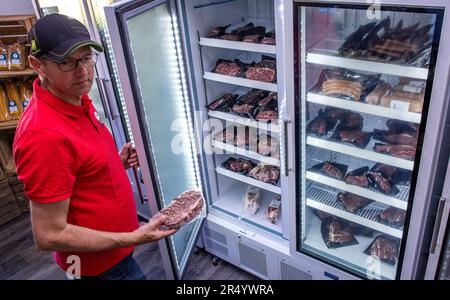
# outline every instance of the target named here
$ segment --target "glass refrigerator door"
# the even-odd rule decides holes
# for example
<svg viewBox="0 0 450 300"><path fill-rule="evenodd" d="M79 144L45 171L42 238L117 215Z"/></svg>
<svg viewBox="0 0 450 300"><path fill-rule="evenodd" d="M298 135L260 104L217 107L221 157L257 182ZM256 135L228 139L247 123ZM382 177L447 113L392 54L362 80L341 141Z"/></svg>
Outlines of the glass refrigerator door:
<svg viewBox="0 0 450 300"><path fill-rule="evenodd" d="M413 201L419 163L430 98L443 13L439 9L383 6L378 10L371 10L365 5L296 3L294 31L297 42L295 52L300 62L295 66L298 77L297 104L297 160L301 171L297 181L298 194L297 215L299 225L297 250L363 278L394 279L399 277L404 243Z"/></svg>
<svg viewBox="0 0 450 300"><path fill-rule="evenodd" d="M140 159L146 190L154 192L154 203L149 203L153 214L169 204L177 196L189 189L202 189L199 167L195 150L191 101L188 86L183 49L182 47L175 1L129 1L119 3L105 8L105 12L121 82L125 97L134 138ZM195 221L183 226L177 233L166 240L168 253L162 252L163 257L168 254L176 278L181 278L199 232L203 218L199 218ZM148 161L143 161L141 157L146 157Z"/></svg>

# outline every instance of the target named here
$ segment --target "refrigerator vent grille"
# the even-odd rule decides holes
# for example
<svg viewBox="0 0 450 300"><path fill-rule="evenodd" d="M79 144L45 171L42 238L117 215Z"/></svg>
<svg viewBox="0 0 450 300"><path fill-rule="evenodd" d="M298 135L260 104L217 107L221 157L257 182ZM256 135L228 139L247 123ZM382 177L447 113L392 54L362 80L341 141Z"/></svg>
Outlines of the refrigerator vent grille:
<svg viewBox="0 0 450 300"><path fill-rule="evenodd" d="M281 276L281 280L311 280L313 279L311 274L309 274L283 262L280 263Z"/></svg>
<svg viewBox="0 0 450 300"><path fill-rule="evenodd" d="M206 244L207 248L211 253L216 254L221 254L224 256L228 257L228 250L226 247L219 244L214 241L207 238L206 240Z"/></svg>
<svg viewBox="0 0 450 300"><path fill-rule="evenodd" d="M206 236L215 241L219 242L224 245L227 245L227 240L225 235L218 232L214 230L207 227L205 227L205 232Z"/></svg>
<svg viewBox="0 0 450 300"><path fill-rule="evenodd" d="M255 271L259 274L264 275L262 276L267 277L267 267L266 256L265 254L246 245L242 243L238 243L239 251L240 264L243 266Z"/></svg>
<svg viewBox="0 0 450 300"><path fill-rule="evenodd" d="M357 169L363 166L367 166L371 168L377 163L369 161L365 161L364 165L361 165L361 159L338 153L319 149L314 147L307 147L307 152L306 169L308 170L315 165L321 163L325 161L330 161L347 165L348 167L347 172ZM401 191L394 198L404 201L408 201L410 186L408 185L397 185L397 188ZM373 191L378 192L378 191L372 188L368 189Z"/></svg>

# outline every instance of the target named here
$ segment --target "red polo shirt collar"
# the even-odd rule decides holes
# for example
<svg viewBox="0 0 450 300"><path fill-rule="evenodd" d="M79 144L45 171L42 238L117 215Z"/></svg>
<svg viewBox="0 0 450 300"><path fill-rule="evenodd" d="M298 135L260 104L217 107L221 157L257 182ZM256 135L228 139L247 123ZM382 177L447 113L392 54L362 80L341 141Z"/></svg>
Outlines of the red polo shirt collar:
<svg viewBox="0 0 450 300"><path fill-rule="evenodd" d="M90 107L92 102L87 95L83 95L81 100L82 102L81 106L74 105L67 102L59 98L53 94L49 91L40 86L40 78L34 81L33 85L35 96L38 101L43 101L51 107L60 112L70 117L76 118L88 111Z"/></svg>

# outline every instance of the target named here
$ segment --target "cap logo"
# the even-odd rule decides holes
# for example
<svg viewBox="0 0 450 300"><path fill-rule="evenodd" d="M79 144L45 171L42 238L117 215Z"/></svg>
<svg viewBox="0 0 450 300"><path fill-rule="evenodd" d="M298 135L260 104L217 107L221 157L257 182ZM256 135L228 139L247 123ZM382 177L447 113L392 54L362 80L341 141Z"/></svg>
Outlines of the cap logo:
<svg viewBox="0 0 450 300"><path fill-rule="evenodd" d="M37 50L36 41L33 39L31 42L31 47L32 51L36 51Z"/></svg>

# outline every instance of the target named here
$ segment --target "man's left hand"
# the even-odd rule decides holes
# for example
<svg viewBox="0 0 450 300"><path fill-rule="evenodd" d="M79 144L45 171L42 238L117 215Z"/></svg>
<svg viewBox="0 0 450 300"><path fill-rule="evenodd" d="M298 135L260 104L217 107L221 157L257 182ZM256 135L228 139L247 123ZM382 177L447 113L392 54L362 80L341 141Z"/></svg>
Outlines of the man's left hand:
<svg viewBox="0 0 450 300"><path fill-rule="evenodd" d="M125 169L129 169L131 167L137 167L139 166L139 162L137 154L135 150L132 146L132 143L126 143L122 148L119 154L120 154L121 159Z"/></svg>

